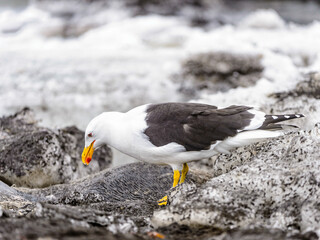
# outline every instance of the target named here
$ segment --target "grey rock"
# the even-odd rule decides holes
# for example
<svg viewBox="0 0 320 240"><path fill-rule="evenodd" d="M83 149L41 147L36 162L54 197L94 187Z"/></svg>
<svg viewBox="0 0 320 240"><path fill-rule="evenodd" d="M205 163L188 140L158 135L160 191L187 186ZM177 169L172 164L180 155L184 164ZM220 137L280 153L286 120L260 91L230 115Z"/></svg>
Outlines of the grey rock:
<svg viewBox="0 0 320 240"><path fill-rule="evenodd" d="M286 98L291 97L305 96L311 98L320 99L320 72L315 72L317 73L310 73L305 75L305 80L302 81L297 84L295 88L287 92L279 92L271 95L271 96L279 99L282 100Z"/></svg>
<svg viewBox="0 0 320 240"><path fill-rule="evenodd" d="M1 225L0 234L13 237L19 234L37 237L49 236L58 238L67 237L70 231L84 239L98 237L104 233L108 236L111 231L113 237L123 237L123 239L137 239L136 234L140 234L138 239L147 236L147 232L153 230L148 219L158 207L157 200L164 196L170 189L172 184L172 168L165 166L160 166L143 163L134 163L113 169L108 169L67 184L62 184L40 189L18 188L14 189L2 183L0 185L0 194L7 193L7 198L0 197L0 206L6 214L6 218L0 218ZM188 177L186 182L199 185L209 179L197 176L191 173ZM10 205L6 204L9 200Z"/></svg>
<svg viewBox="0 0 320 240"><path fill-rule="evenodd" d="M201 90L205 90L211 92L215 92L220 91L225 92L232 88L240 87L247 87L255 84L260 77L263 69L261 62L262 55L233 54L225 52L213 52L211 53L203 53L192 56L182 63L182 75L177 77L182 82L180 90L183 92L195 94Z"/></svg>
<svg viewBox="0 0 320 240"><path fill-rule="evenodd" d="M123 166L115 169L109 169L68 184L57 185L42 189L14 188L0 182L0 206L2 213L0 219L0 239L13 239L24 236L28 239L48 236L60 239L76 235L81 239L103 239L103 236L110 236L114 239L142 239L132 234L137 232L149 226L145 218L152 215L152 209L157 208L156 200L164 195L171 185L172 171L169 167L163 167L147 164L140 163Z"/></svg>
<svg viewBox="0 0 320 240"><path fill-rule="evenodd" d="M92 173L97 172L109 166L111 162L111 150L106 146L96 151L94 158L98 161L93 161L89 167L84 166L81 160L81 154L84 144L84 133L75 127L71 127L58 130L53 130L43 127L38 126L31 110L27 109L23 110L11 116L0 118L0 180L10 185L15 184L16 186L35 187L43 187L60 183L68 182L74 179L77 179Z"/></svg>
<svg viewBox="0 0 320 240"><path fill-rule="evenodd" d="M230 155L219 155L209 159L190 164L190 171L184 184L172 190L172 169L167 166L161 166L144 163L135 163L115 168L108 169L65 183L42 188L11 187L0 181L0 239L7 239L36 239L48 237L55 239L151 239L155 231L161 233L168 239L212 239L221 240L237 239L241 240L254 239L317 239L316 231L320 226L319 190L320 124L309 131L291 132L282 137L238 149ZM56 138L60 139L65 134L69 134L80 141L82 134L74 128L58 131ZM157 200L167 193L169 197L169 206L157 206ZM15 134L2 130L8 134L4 140L10 140ZM32 128L34 124L27 126L20 125L24 128ZM38 132L38 127L32 131Z"/></svg>
<svg viewBox="0 0 320 240"><path fill-rule="evenodd" d="M278 229L274 229L254 228L256 229L236 230L231 230L227 232L223 238L220 239L225 240L233 240L231 239L248 240L258 239L261 240L275 240L273 239L282 240L306 240L304 239L313 240L317 240L318 238L317 234L314 232L310 231L302 234L300 233L293 234L289 234L285 232Z"/></svg>
<svg viewBox="0 0 320 240"><path fill-rule="evenodd" d="M60 209L60 214L55 215L52 217L54 211L49 207L42 209L43 215L39 216L32 214L25 218L0 218L0 238L4 240L21 239L65 239L72 240L70 239L85 240L108 239L113 240L117 239L122 240L137 240L142 238L134 234L130 233L123 233L119 232L115 234L107 228L106 228L98 224L91 226L82 221L76 220L71 218L67 213L79 214L77 218L82 217L86 217L71 209L67 212ZM91 212L91 214L96 214L95 212Z"/></svg>
<svg viewBox="0 0 320 240"><path fill-rule="evenodd" d="M302 233L297 233L291 234L286 232L279 229L256 228L242 229L232 229L225 231L213 227L207 226L195 226L181 225L174 223L166 227L161 227L156 230L160 232L169 237L168 239L175 239L177 240L182 239L191 240L195 239L204 240L256 240L264 240L317 240L318 238L317 234L312 231L301 234Z"/></svg>
<svg viewBox="0 0 320 240"><path fill-rule="evenodd" d="M37 197L39 201L54 204L64 204L76 206L89 206L98 210L102 210L106 213L120 213L129 216L152 216L154 208L158 208L157 201L165 195L171 188L173 179L172 178L173 174L171 168L167 166L161 166L144 163L133 163L116 168L107 169L98 173L72 182L68 184L62 184L40 189L22 189L24 193ZM206 175L199 177L193 172L188 175L187 182L191 182L197 186L209 179Z"/></svg>
<svg viewBox="0 0 320 240"><path fill-rule="evenodd" d="M293 91L299 96L304 95L318 99L320 99L320 72L316 72L318 73L312 73L308 75L307 76L307 80L304 81L297 84L296 89Z"/></svg>
<svg viewBox="0 0 320 240"><path fill-rule="evenodd" d="M317 230L320 226L318 200L320 196L319 184L320 180L320 161L320 153L319 149L320 141L320 129L317 125L312 131L302 131L289 134L281 138L274 139L261 145L259 151L247 161L235 168L226 168L223 162L218 163L223 170L223 174L217 176L199 187L189 184L183 185L169 196L170 206L165 209L155 211L152 221L154 225L163 227L175 223L191 226L208 226L220 229L245 229L262 227L268 229L276 228L288 233L301 232L308 230Z"/></svg>
<svg viewBox="0 0 320 240"><path fill-rule="evenodd" d="M26 199L26 194L23 193L15 189L10 187L4 183L0 181L0 218L1 220L1 217L21 217L25 216L29 213L35 208L36 204L34 200L37 199L30 195Z"/></svg>
<svg viewBox="0 0 320 240"><path fill-rule="evenodd" d="M302 81L297 84L294 88L288 91L284 92L280 92L269 95L276 99L275 103L271 105L264 106L264 110L272 114L276 114L285 112L290 113L302 113L307 117L303 120L301 119L293 122L304 129L312 129L315 124L320 122L320 73L318 72L312 73L306 74L302 76Z"/></svg>

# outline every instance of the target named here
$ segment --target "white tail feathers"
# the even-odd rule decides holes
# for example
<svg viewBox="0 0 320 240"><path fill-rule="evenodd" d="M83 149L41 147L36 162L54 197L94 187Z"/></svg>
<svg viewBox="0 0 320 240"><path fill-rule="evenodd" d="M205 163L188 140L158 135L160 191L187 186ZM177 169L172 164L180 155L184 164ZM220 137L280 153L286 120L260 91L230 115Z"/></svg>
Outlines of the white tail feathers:
<svg viewBox="0 0 320 240"><path fill-rule="evenodd" d="M235 148L240 147L257 142L270 138L278 137L284 135L285 131L281 131L257 130L253 130L251 131L244 131L237 134L236 136L227 138L222 142L218 144L215 146L215 150L221 153L229 153L229 151Z"/></svg>

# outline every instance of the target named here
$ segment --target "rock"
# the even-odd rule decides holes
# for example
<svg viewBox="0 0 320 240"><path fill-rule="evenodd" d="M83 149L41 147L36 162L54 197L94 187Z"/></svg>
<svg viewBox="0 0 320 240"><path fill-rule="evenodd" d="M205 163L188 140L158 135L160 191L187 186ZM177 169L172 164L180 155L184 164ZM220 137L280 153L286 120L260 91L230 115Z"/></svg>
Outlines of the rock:
<svg viewBox="0 0 320 240"><path fill-rule="evenodd" d="M106 146L97 150L94 156L96 160L88 167L84 166L81 160L81 154L84 144L84 133L75 127L71 127L54 131L50 129L38 126L31 110L24 109L14 115L0 118L0 136L2 136L0 140L0 179L10 185L15 184L16 186L35 187L43 187L56 184L68 182L74 179L77 179L92 173L97 172L109 166L111 162L111 150Z"/></svg>
<svg viewBox="0 0 320 240"><path fill-rule="evenodd" d="M295 97L302 96L306 96L310 98L320 99L320 72L315 72L317 73L310 73L305 75L305 80L299 82L293 90L286 92L281 92L270 95L279 99L282 100L286 98L291 96Z"/></svg>
<svg viewBox="0 0 320 240"><path fill-rule="evenodd" d="M23 189L23 192L38 198L42 202L46 202L52 204L64 204L76 206L80 205L102 210L106 213L110 213L114 214L117 212L129 216L151 216L155 208L158 208L157 201L165 195L172 185L172 169L168 166L161 166L139 162L126 165L117 168L107 169L96 174L72 182L68 184L61 184L42 189ZM204 182L209 179L207 175L202 176L198 176L192 171L188 176L187 182L191 182L196 185Z"/></svg>
<svg viewBox="0 0 320 240"><path fill-rule="evenodd" d="M234 230L227 231L227 235L226 233L222 240L230 240L234 239L245 240L257 239L262 240L282 239L295 240L303 240L307 239L312 240L317 240L318 238L317 234L314 232L310 231L302 234L300 233L293 234L289 234L285 232L278 229L277 229L276 229L254 228L256 229L236 230L238 229Z"/></svg>
<svg viewBox="0 0 320 240"><path fill-rule="evenodd" d="M249 146L243 147L238 148L234 150L229 154L223 154L215 155L208 159L205 159L188 164L192 170L192 168L200 169L211 175L211 177L216 177L222 174L228 173L228 172L233 170L240 166L251 162L257 153L257 152L261 151L262 146L266 143L261 142Z"/></svg>
<svg viewBox="0 0 320 240"><path fill-rule="evenodd" d="M204 89L210 92L227 91L231 88L242 87L247 87L255 84L260 79L263 68L260 62L261 62L262 55L255 55L235 54L224 52L212 52L210 53L203 53L192 56L182 63L182 73L180 77L182 83L180 90L187 93L191 93L195 95L198 90Z"/></svg>
<svg viewBox="0 0 320 240"><path fill-rule="evenodd" d="M190 164L190 171L184 184L172 189L172 169L167 166L161 166L144 163L134 163L116 168L109 168L82 178L43 188L33 188L11 187L0 181L0 239L37 239L42 238L71 239L75 236L80 239L150 239L158 233L168 239L220 239L224 240L235 239L243 240L252 239L317 239L316 231L320 228L319 189L320 175L319 171L320 167L318 147L320 143L320 123L310 131L291 132L282 137L238 149L230 155L218 155L209 160L204 160ZM1 132L6 132L6 137L0 141L10 141L16 135L22 134L22 132L10 130L10 121L21 123L17 128L28 129L23 133L52 132L52 130L37 126L30 116L29 109L20 114L2 119ZM81 140L82 133L74 127L55 132L55 139L65 142L73 136L75 142ZM169 196L169 206L157 206L157 200L166 194ZM23 126L28 118L31 125ZM60 148L67 152L69 147ZM202 167L197 171L195 167ZM31 174L26 170L26 175Z"/></svg>
<svg viewBox="0 0 320 240"><path fill-rule="evenodd" d="M191 227L187 225L181 225L174 223L166 227L162 227L157 229L157 231L161 232L165 235L170 237L170 239L191 239L200 239L207 240L205 239L224 240L252 240L256 239L263 240L275 240L273 239L282 240L304 240L306 239L315 240L319 239L316 233L311 231L303 234L298 233L294 234L289 234L285 232L278 229L255 228L251 229L232 229L225 231L220 230L213 227L205 226L197 226Z"/></svg>
<svg viewBox="0 0 320 240"><path fill-rule="evenodd" d="M75 211L73 208L69 208L56 206L46 206L39 205L37 210L39 214L33 213L29 214L27 217L11 218L0 218L0 238L5 240L18 239L78 239L82 240L91 239L109 239L113 240L117 239L122 240L137 240L142 238L130 233L124 233L118 232L115 235L112 231L97 223L93 226L91 226L82 221L78 220L80 218L85 218L91 215L98 215L97 212L91 211L86 214L79 211ZM103 219L103 213L100 213L100 218Z"/></svg>
<svg viewBox="0 0 320 240"><path fill-rule="evenodd" d="M211 179L199 187L189 184L183 185L169 195L170 204L168 208L155 211L152 222L155 226L164 227L174 223L191 227L196 226L212 227L224 231L228 229L242 229L263 228L270 229L277 228L289 235L296 232L315 231L320 228L318 200L320 196L319 186L320 178L320 164L319 160L320 154L318 147L320 143L320 124L311 131L302 131L288 134L283 137L271 140L261 145L261 149L248 161L234 169L227 169L220 175ZM224 163L219 163L222 169ZM248 148L243 148L244 153Z"/></svg>
<svg viewBox="0 0 320 240"><path fill-rule="evenodd" d="M284 92L280 92L270 95L270 97L274 97L276 100L275 104L265 106L264 109L266 111L271 113L269 114L276 114L285 112L300 113L304 114L306 116L305 120L297 120L294 124L299 124L306 129L312 129L314 125L320 121L320 100L320 73L318 72L316 73L310 73L303 76L303 80L296 85L294 89Z"/></svg>
<svg viewBox="0 0 320 240"><path fill-rule="evenodd" d="M29 236L42 237L46 236L57 237L68 236L68 232L73 232L82 237L99 237L104 233L108 236L111 231L113 237L121 236L125 239L140 239L146 237L146 233L152 230L148 219L158 207L157 200L164 196L171 187L172 183L172 169L167 166L160 166L143 163L134 163L113 169L108 169L71 183L57 185L42 189L12 188L0 182L0 207L8 216L0 219L0 235L14 237L20 234ZM208 179L190 174L185 181L194 184L201 184ZM3 199L2 194L8 194L10 205L7 204L8 199ZM138 238L131 233L140 234Z"/></svg>
<svg viewBox="0 0 320 240"><path fill-rule="evenodd" d="M29 194L29 198L26 198L24 193L22 193L12 188L0 181L0 207L2 214L0 214L0 220L2 216L3 217L22 217L26 215L32 211L35 207L36 206L34 200L37 199L32 196L30 195ZM1 238L1 233L0 236Z"/></svg>

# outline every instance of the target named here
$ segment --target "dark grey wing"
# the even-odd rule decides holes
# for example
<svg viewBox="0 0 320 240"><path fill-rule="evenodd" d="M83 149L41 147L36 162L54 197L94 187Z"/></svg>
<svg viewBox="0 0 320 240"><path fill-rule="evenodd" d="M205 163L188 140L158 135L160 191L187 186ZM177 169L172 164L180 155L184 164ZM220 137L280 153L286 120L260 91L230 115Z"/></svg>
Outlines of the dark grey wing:
<svg viewBox="0 0 320 240"><path fill-rule="evenodd" d="M196 151L209 149L212 144L219 140L223 140L230 136L235 136L238 131L249 125L251 120L255 116L248 111L252 107L240 106L232 106L222 109L218 109L214 106L203 104L181 103L168 103L164 104L158 104L150 105L147 111L146 121L148 126L145 133L149 138L152 143L156 146L162 146L174 142L184 146L187 151Z"/></svg>

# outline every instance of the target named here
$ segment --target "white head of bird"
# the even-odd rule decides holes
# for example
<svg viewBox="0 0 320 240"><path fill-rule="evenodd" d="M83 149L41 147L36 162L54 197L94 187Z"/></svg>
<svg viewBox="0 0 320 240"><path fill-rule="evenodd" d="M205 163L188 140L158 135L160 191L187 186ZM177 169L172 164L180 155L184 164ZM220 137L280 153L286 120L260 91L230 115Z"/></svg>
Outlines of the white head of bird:
<svg viewBox="0 0 320 240"><path fill-rule="evenodd" d="M94 151L100 147L105 144L109 144L114 131L116 120L121 117L121 113L115 112L104 112L91 120L86 129L85 134L85 146L82 155L82 162L86 165L88 165L92 159Z"/></svg>

